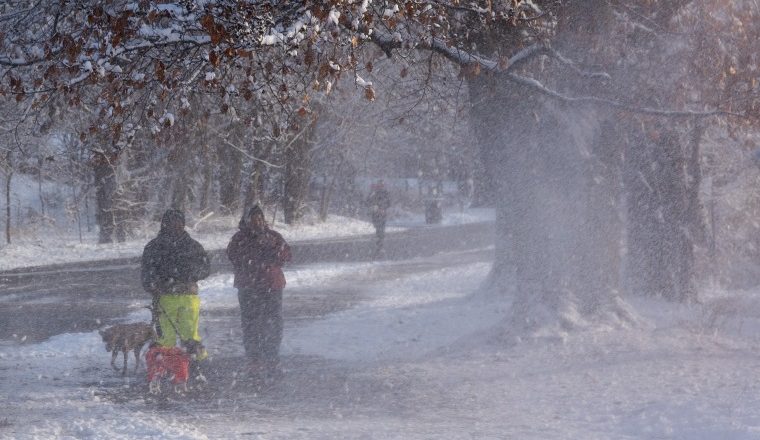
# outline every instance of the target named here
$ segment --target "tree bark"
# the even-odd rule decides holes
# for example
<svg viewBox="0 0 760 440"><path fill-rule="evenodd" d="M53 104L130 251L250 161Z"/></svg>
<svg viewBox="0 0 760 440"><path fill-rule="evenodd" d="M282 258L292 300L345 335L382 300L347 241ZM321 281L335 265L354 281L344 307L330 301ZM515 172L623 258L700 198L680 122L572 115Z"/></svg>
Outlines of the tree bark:
<svg viewBox="0 0 760 440"><path fill-rule="evenodd" d="M697 121L691 129L689 141L689 149L686 169L687 189L687 200L686 217L689 222L689 233L695 245L699 244L704 245L707 239L706 227L706 221L702 203L700 199L700 188L702 183L701 154L700 144L705 130L704 125Z"/></svg>
<svg viewBox="0 0 760 440"><path fill-rule="evenodd" d="M189 172L187 163L187 159L183 160L178 160L176 164L173 168L174 176L173 175L172 195L170 204L171 208L185 211L188 198L190 181L189 176Z"/></svg>
<svg viewBox="0 0 760 440"><path fill-rule="evenodd" d="M326 173L323 177L323 184L320 198L319 217L322 222L326 221L333 193L337 185L339 177L341 174L346 158L345 154L339 154L338 162L333 170L332 177L331 179Z"/></svg>
<svg viewBox="0 0 760 440"><path fill-rule="evenodd" d="M240 192L242 176L242 169L243 159L240 151L231 146L223 143L218 149L219 160L221 168L219 185L220 209L223 215L227 215L232 214L237 212L240 206ZM230 136L230 142L239 146L242 138L239 127L234 127Z"/></svg>
<svg viewBox="0 0 760 440"><path fill-rule="evenodd" d="M7 169L5 183L6 220L5 225L6 244L11 244L11 220L12 222L11 213L11 186L13 173L12 150L9 149L6 154L6 161Z"/></svg>
<svg viewBox="0 0 760 440"><path fill-rule="evenodd" d="M307 163L308 159L308 144L304 141L299 140L294 142L289 153L286 154L286 158L284 182L284 192L282 201L284 220L286 224L293 224L299 221L303 214L302 210L308 184L309 168Z"/></svg>
<svg viewBox="0 0 760 440"><path fill-rule="evenodd" d="M265 172L267 171L267 167L260 161L253 161L252 168L250 175L248 176L243 206L243 212L247 212L253 205L260 202L263 198L265 194L265 187L264 183L265 179Z"/></svg>
<svg viewBox="0 0 760 440"><path fill-rule="evenodd" d="M114 153L93 152L95 155L92 162L96 192L96 221L99 227L99 244L110 243L113 241L113 235L115 228L114 205L114 197L116 190L116 185L115 162L118 156Z"/></svg>
<svg viewBox="0 0 760 440"><path fill-rule="evenodd" d="M560 106L537 98L526 91L499 84L487 75L481 75L470 81L472 128L481 148L486 169L497 186L496 254L491 280L497 290L513 285L519 301L528 302L536 301L556 311L566 299L575 298L580 308L589 313L596 311L600 305L613 299L618 290L619 252L622 236L618 201L620 192L619 157L609 147L615 137L611 127L604 127L596 113Z"/></svg>
<svg viewBox="0 0 760 440"><path fill-rule="evenodd" d="M285 154L285 165L284 188L283 201L282 199L284 220L286 224L293 224L298 222L302 218L304 205L307 195L310 176L310 138L313 133L312 128L306 128L304 133L290 145L290 149Z"/></svg>
<svg viewBox="0 0 760 440"><path fill-rule="evenodd" d="M38 183L38 195L40 203L41 215L44 219L46 212L45 199L43 189L43 176L44 158L39 156L38 161L37 177Z"/></svg>
<svg viewBox="0 0 760 440"><path fill-rule="evenodd" d="M490 75L481 75L468 79L469 100L471 105L470 116L470 123L472 131L479 144L479 154L483 168L483 182L490 182L492 195L498 198L496 218L497 235L496 240L496 255L492 271L492 279L499 282L506 281L510 274L518 268L514 257L515 247L511 242L514 238L514 233L509 217L509 211L500 206L504 203L509 203L506 196L516 188L508 188L505 180L506 176L502 171L501 160L509 161L509 154L505 151L509 148L504 139L494 134L493 130L497 127L502 127L512 115L506 112L507 100L511 103L516 101L515 97L511 98L500 86L497 79ZM488 190L484 190L482 196L487 197Z"/></svg>
<svg viewBox="0 0 760 440"><path fill-rule="evenodd" d="M629 288L635 292L681 301L693 298L695 294L693 283L694 249L693 236L690 232L695 221L688 215L695 212L690 206L686 170L686 158L676 132L661 125L657 125L646 132L635 130L631 134L636 141L629 142L625 164L625 182L627 199L628 237L628 256L626 260L626 275Z"/></svg>
<svg viewBox="0 0 760 440"><path fill-rule="evenodd" d="M200 190L199 209L201 213L205 213L211 209L210 204L210 198L211 188L213 180L214 162L211 149L208 143L208 138L204 129L200 132L201 143L203 173L202 174L202 181Z"/></svg>

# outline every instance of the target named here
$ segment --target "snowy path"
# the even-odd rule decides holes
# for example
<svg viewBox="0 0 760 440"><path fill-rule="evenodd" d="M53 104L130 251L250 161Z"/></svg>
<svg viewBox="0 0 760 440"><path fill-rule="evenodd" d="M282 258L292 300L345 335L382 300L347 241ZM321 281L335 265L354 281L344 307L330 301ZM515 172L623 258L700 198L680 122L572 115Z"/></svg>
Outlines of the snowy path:
<svg viewBox="0 0 760 440"><path fill-rule="evenodd" d="M541 337L503 332L510 302L488 296L469 296L485 278L489 265L483 253L469 252L416 259L405 263L359 263L305 267L290 274L290 292L301 306L290 309L283 351L286 377L278 386L257 394L235 386L208 401L180 403L162 407L135 398L119 403L103 396L103 390L118 388L126 383L112 372L96 333L64 334L41 344L0 346L0 438L106 438L417 439L742 439L760 439L760 383L755 379L760 363L760 292L713 292L704 295L704 305L681 306L650 299L628 298L639 324L625 328L598 323L570 331L543 329ZM228 276L222 274L204 285L204 330L216 362L234 367L240 356L235 300ZM322 300L333 295L345 299L329 305Z"/></svg>

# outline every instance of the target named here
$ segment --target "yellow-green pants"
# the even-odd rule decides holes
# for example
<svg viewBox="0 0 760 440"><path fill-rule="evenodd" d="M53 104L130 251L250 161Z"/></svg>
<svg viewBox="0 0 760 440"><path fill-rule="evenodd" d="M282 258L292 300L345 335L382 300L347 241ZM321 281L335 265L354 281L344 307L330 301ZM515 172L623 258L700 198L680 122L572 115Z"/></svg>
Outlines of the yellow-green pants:
<svg viewBox="0 0 760 440"><path fill-rule="evenodd" d="M200 343L201 339L198 331L199 323L200 299L198 295L161 295L159 298L159 314L160 336L157 340L158 345L172 347L176 346L178 336L181 341L196 341Z"/></svg>

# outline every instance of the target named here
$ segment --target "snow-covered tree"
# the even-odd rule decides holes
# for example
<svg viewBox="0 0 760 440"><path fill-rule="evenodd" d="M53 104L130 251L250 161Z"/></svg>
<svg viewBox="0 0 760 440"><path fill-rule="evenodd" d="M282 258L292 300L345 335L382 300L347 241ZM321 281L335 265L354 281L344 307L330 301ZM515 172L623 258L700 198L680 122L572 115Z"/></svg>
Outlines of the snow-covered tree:
<svg viewBox="0 0 760 440"><path fill-rule="evenodd" d="M358 79L367 67L365 46L376 46L393 59L401 51L429 52L455 65L468 90L470 127L498 210L494 286L514 285L522 303L530 305L536 297L554 313L568 304L587 315L614 309L616 294L620 290L621 242L628 235L631 264L648 279L643 289L682 300L692 295L694 234L697 212L694 196L698 183L693 152L701 129L695 122L711 116L752 115L756 99L742 99L743 90L756 97L751 54L742 81L732 79L740 70L739 58L751 51L753 33L732 29L753 27L753 13L718 2L688 0L623 2L516 0L508 1L358 1L278 3L217 0L201 2L115 1L103 3L91 0L76 2L12 2L1 6L0 19L7 31L0 36L0 91L31 110L61 104L89 109L94 118L89 129L80 133L82 138L107 135L115 152L131 143L122 139L142 130L152 135L178 128L183 109L197 94L214 101L220 113L269 128L275 165L285 167L284 187L294 191L283 196L290 219L296 219L302 190L308 181L307 157L318 106L342 76L353 76L361 94L371 101L378 97L374 84ZM706 44L732 60L717 94L710 93L712 68L694 74L681 72L695 47ZM720 30L719 34L684 33L692 20ZM707 9L721 18L709 25L695 17ZM222 136L232 144L240 144L234 130ZM621 217L623 195L628 199L626 222ZM662 167L648 174L638 172L652 166ZM634 185L642 174L646 185Z"/></svg>

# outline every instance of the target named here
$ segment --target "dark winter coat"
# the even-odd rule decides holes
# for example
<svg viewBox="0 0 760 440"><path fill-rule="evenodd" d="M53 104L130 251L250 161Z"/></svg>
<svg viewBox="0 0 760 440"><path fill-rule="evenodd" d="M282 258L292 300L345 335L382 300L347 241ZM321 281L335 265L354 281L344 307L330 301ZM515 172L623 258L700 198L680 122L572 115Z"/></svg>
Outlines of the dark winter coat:
<svg viewBox="0 0 760 440"><path fill-rule="evenodd" d="M289 246L280 234L268 228L259 233L255 233L245 222L241 222L240 229L232 238L227 248L227 255L234 268L234 288L255 288L279 290L284 289L286 282L281 267L292 259Z"/></svg>
<svg viewBox="0 0 760 440"><path fill-rule="evenodd" d="M374 185L367 199L367 203L369 206L373 222L384 221L387 216L387 211L391 204L390 194L384 186L376 186Z"/></svg>
<svg viewBox="0 0 760 440"><path fill-rule="evenodd" d="M142 258L141 277L143 288L154 295L165 294L191 294L198 292L197 281L206 278L210 273L210 259L201 244L196 241L184 230L178 233L171 233L162 228L157 237L152 240L145 246Z"/></svg>

